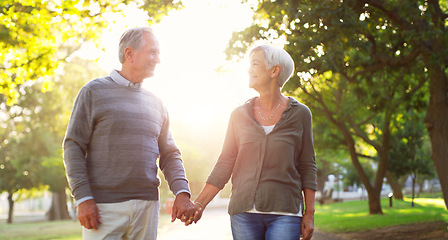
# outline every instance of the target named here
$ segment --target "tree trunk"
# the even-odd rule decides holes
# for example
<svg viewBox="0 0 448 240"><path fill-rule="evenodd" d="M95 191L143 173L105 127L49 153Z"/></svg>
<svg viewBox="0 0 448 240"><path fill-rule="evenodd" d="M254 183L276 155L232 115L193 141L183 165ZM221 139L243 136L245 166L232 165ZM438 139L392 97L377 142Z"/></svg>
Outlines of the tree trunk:
<svg viewBox="0 0 448 240"><path fill-rule="evenodd" d="M434 125L436 125L432 127L428 127L429 135L431 140L433 156L432 156L440 183L446 207L448 210L448 147L448 117L440 117ZM448 108L439 111L444 111L448 114ZM442 115L447 115L446 113Z"/></svg>
<svg viewBox="0 0 448 240"><path fill-rule="evenodd" d="M7 223L10 224L13 222L14 203L13 199L12 196L13 198L13 193L9 192L8 195L8 199L9 207Z"/></svg>
<svg viewBox="0 0 448 240"><path fill-rule="evenodd" d="M420 197L420 194L424 193L423 192L424 184L424 180L420 181L418 181L419 189L418 194L417 192L417 197Z"/></svg>
<svg viewBox="0 0 448 240"><path fill-rule="evenodd" d="M51 206L49 210L46 215L47 215L48 220L53 221L58 220L62 220L71 219L68 211L67 204L67 200L66 196L65 189L62 190L57 192L52 192L52 201Z"/></svg>
<svg viewBox="0 0 448 240"><path fill-rule="evenodd" d="M424 60L428 70L430 81L429 87L430 89L430 98L425 121L431 142L432 150L432 156L440 183L446 207L448 210L448 131L448 80L442 67L442 64L433 60L429 54L424 54Z"/></svg>
<svg viewBox="0 0 448 240"><path fill-rule="evenodd" d="M355 146L355 142L348 131L345 128L345 126L342 126L343 124L338 125L338 126L342 133L344 137L345 143L348 148L352 162L360 178L366 189L368 195L369 213L372 214L383 214L380 202L380 197L381 187L380 185L379 191L371 184L368 178L359 161Z"/></svg>
<svg viewBox="0 0 448 240"><path fill-rule="evenodd" d="M412 177L412 201L411 206L414 207L415 189L415 181L416 183L415 178L416 178L414 174Z"/></svg>
<svg viewBox="0 0 448 240"><path fill-rule="evenodd" d="M369 207L369 213L372 214L383 214L381 206L380 197L380 195L381 191L378 191L376 190L368 193Z"/></svg>
<svg viewBox="0 0 448 240"><path fill-rule="evenodd" d="M396 199L401 200L405 199L403 197L402 188L401 186L392 174L388 171L387 170L386 175L387 180L391 187L393 191L394 197Z"/></svg>

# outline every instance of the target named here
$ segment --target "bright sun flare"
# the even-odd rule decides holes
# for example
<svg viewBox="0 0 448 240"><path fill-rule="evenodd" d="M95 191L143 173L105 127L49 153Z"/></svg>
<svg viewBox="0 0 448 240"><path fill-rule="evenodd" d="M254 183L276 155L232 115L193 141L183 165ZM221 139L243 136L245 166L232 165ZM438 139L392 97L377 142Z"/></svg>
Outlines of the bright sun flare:
<svg viewBox="0 0 448 240"><path fill-rule="evenodd" d="M171 122L181 122L193 127L209 127L213 125L225 131L229 115L234 108L243 103L255 93L248 88L247 63L243 60L237 63L226 62L224 51L233 32L241 30L250 25L252 18L252 11L248 5L242 5L240 0L213 1L203 0L183 0L184 8L178 11L171 11L159 24L151 26L159 39L161 50L161 64L157 67L155 77L145 80L144 86L161 98L169 110ZM106 52L95 52L101 67L109 72L113 69L120 69L121 65L118 61L117 44L122 33L128 28L138 26L145 26L147 17L145 13L139 10L133 5L122 10L125 17L118 19L114 16L114 24L109 32L104 33L103 42ZM219 73L215 72L216 68L225 69Z"/></svg>

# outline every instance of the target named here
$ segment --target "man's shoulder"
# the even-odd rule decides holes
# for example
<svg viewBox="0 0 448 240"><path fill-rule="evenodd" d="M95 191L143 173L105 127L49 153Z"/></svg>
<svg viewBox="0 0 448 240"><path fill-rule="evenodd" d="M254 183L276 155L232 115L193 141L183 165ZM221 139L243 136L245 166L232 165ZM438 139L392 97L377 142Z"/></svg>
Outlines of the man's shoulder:
<svg viewBox="0 0 448 240"><path fill-rule="evenodd" d="M155 94L151 91L143 87L140 89L142 93L148 97L151 101L151 102L155 103L154 102L161 106L163 108L165 107L161 98L160 98Z"/></svg>
<svg viewBox="0 0 448 240"><path fill-rule="evenodd" d="M105 77L100 77L92 80L85 84L84 87L89 89L93 90L104 87L105 84L113 84L113 81L111 77L109 76L103 76Z"/></svg>

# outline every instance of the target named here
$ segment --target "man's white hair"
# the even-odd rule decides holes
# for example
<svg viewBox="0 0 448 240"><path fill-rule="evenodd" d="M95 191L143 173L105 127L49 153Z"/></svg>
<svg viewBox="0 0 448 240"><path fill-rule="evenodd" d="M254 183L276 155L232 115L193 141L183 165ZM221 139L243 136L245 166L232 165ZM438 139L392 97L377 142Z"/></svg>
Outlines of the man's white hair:
<svg viewBox="0 0 448 240"><path fill-rule="evenodd" d="M133 28L126 31L125 31L121 37L119 44L119 62L123 64L125 60L125 50L127 47L131 47L133 49L140 49L145 43L143 36L145 32L153 34L152 28L148 27L136 27L138 28Z"/></svg>

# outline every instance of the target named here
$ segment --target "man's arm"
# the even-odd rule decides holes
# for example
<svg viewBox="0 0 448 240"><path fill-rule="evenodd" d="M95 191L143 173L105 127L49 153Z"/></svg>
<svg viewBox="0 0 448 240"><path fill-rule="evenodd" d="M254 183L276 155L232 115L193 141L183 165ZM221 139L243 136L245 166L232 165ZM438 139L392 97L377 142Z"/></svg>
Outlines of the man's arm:
<svg viewBox="0 0 448 240"><path fill-rule="evenodd" d="M101 224L99 217L98 209L94 200L93 199L88 180L87 172L86 159L87 150L93 130L92 102L90 89L83 87L76 98L68 126L63 145L63 157L68 181L73 194L77 202L78 212L78 218L82 226L83 226L89 229L97 229L98 224Z"/></svg>

